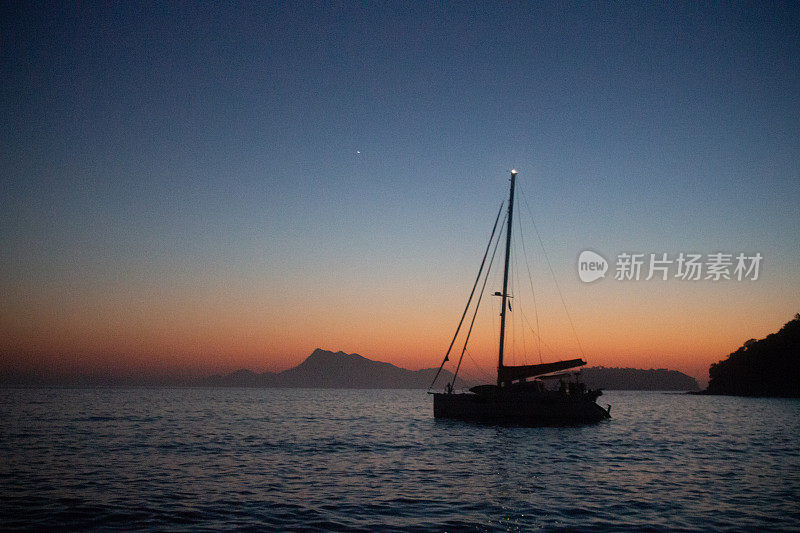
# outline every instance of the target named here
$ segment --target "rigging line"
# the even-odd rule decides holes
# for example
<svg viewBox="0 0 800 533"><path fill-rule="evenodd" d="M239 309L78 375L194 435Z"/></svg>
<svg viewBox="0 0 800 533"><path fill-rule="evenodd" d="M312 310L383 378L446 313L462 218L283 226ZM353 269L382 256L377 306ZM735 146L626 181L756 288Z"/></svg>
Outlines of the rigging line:
<svg viewBox="0 0 800 533"><path fill-rule="evenodd" d="M502 236L502 230L495 243L482 285L471 322L465 339L463 348L459 358L452 382L452 386L455 387L455 381L463 359L464 352L466 351L468 342L472 331L482 298L485 292L485 288L489 277L497 249ZM505 223L505 216L503 221Z"/></svg>
<svg viewBox="0 0 800 533"><path fill-rule="evenodd" d="M517 323L516 314L512 312L511 316L512 361L516 364L525 364L524 337L524 330L523 333L523 340L522 357L518 359L517 345L516 341L517 333ZM512 293L516 299L515 305L521 306L521 291L518 293L516 289L518 285L518 274L519 270L517 267L517 251L516 247L512 249L512 265L511 269L512 273L511 278Z"/></svg>
<svg viewBox="0 0 800 533"><path fill-rule="evenodd" d="M475 366L478 371L482 376L484 378L488 381L491 381L495 378L491 374L478 364L478 363L469 351L467 349L466 353Z"/></svg>
<svg viewBox="0 0 800 533"><path fill-rule="evenodd" d="M504 348L504 364L510 363L512 365L516 364L514 349L514 342L513 321L515 315L510 312L511 300L510 296L514 294L514 282L513 278L514 274L514 257L512 248L510 252L509 269L507 292L509 296L506 305L506 327L505 340L506 344Z"/></svg>
<svg viewBox="0 0 800 533"><path fill-rule="evenodd" d="M533 218L532 212L526 198L523 192L522 196L530 217L544 255L558 292L572 329L582 357L585 357L584 352L572 320L566 305L565 300L558 284L553 268L546 251L540 234Z"/></svg>
<svg viewBox="0 0 800 533"><path fill-rule="evenodd" d="M518 314L512 313L512 329L514 333L514 357L517 364L527 364L525 348L525 343L524 330L522 333L522 346L518 347L517 339L520 329L519 325L521 318L517 318ZM516 246L513 252L513 261L514 274L513 283L515 298L515 306L522 309L522 292L521 285L519 281L518 254ZM519 287L520 291L515 291Z"/></svg>
<svg viewBox="0 0 800 533"><path fill-rule="evenodd" d="M533 327L530 322L530 321L524 311L521 311L522 315L527 323L529 328L533 334L537 336L539 339L551 353L555 354L556 352L547 342L542 339L536 331L534 331Z"/></svg>
<svg viewBox="0 0 800 533"><path fill-rule="evenodd" d="M499 344L499 335L498 331L495 327L495 317L499 315L500 310L501 312L502 304L500 299L492 300L492 313L488 317L487 321L490 325L489 330L492 331L494 343L495 345ZM502 283L496 279L492 282L498 283Z"/></svg>
<svg viewBox="0 0 800 533"><path fill-rule="evenodd" d="M522 244L523 252L529 279L530 286L533 300L536 325L535 333L538 340L537 344L540 363L543 363L541 348L541 338L539 328L539 324L538 311L536 303L536 293L533 286L531 271L526 250L524 238L522 232L522 225L520 220L519 225L519 240ZM529 326L530 328L530 324L528 320ZM533 331L532 326L531 329Z"/></svg>
<svg viewBox="0 0 800 533"><path fill-rule="evenodd" d="M471 292L468 301L458 325L456 331L442 362L434 377L429 389L431 389L435 383L444 365L449 359L449 354L453 346L467 313L474 294L482 273L486 258L492 243L504 202L501 202L501 205L498 211L489 241L479 268L479 270Z"/></svg>
<svg viewBox="0 0 800 533"><path fill-rule="evenodd" d="M525 348L525 340L523 331L522 347L518 346L517 339L519 335L521 318L517 318L517 314L512 311L512 334L513 356L516 364L527 364ZM519 281L518 254L516 243L512 251L512 259L513 263L512 270L512 286L514 297L514 309L522 309L522 292L521 285ZM519 292L516 288L520 288Z"/></svg>
<svg viewBox="0 0 800 533"><path fill-rule="evenodd" d="M524 314L524 306L522 302L523 296L523 284L520 280L521 275L520 274L521 270L518 266L518 247L515 247L514 253L515 279L515 283L520 289L517 294L517 305L521 313ZM527 345L526 328L522 317L521 315L514 327L518 327L522 336L522 364L529 364L527 353ZM523 250L524 252L524 242L522 234L518 233L517 241L522 243ZM521 221L519 217L517 219L518 230L521 230Z"/></svg>

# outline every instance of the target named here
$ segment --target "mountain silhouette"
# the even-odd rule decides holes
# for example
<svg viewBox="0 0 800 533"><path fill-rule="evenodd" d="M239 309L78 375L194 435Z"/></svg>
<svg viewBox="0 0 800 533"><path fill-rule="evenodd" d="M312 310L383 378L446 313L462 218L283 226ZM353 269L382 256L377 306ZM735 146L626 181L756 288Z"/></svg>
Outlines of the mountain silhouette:
<svg viewBox="0 0 800 533"><path fill-rule="evenodd" d="M600 388L610 390L639 390L662 391L696 391L700 389L696 379L679 371L663 369L651 369L647 370L631 368L607 368L602 366L582 369L581 373L582 379L589 388Z"/></svg>
<svg viewBox="0 0 800 533"><path fill-rule="evenodd" d="M301 363L295 367L278 373L267 372L260 374L245 370L240 370L230 374L208 378L204 384L212 386L253 386L287 388L335 388L374 389L428 389L438 369L432 368L414 371L404 369L388 363L371 360L360 355L328 351L317 348ZM452 380L452 373L444 370L437 381L443 383ZM458 378L455 388L466 388L472 385Z"/></svg>
<svg viewBox="0 0 800 533"><path fill-rule="evenodd" d="M375 361L357 354L348 354L342 351L334 352L317 348L300 365L278 373L257 373L247 370L241 370L222 376L207 378L203 384L211 386L232 386L255 387L297 388L409 389L428 389L434 376L437 368L410 371L385 362ZM595 367L582 369L582 379L589 387L617 390L695 391L699 389L695 379L681 372L663 369L647 370L628 368L614 368ZM445 383L452 381L452 373L443 369L436 386L443 389ZM460 377L456 384L456 389L465 389L479 383L467 377L463 382Z"/></svg>

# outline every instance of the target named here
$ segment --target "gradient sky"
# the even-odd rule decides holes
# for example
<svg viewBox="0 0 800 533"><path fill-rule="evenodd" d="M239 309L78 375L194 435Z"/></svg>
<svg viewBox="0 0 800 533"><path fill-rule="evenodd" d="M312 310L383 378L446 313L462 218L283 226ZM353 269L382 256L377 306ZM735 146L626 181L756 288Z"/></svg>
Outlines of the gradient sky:
<svg viewBox="0 0 800 533"><path fill-rule="evenodd" d="M519 212L537 294L536 308L547 359L584 355L591 365L675 368L705 379L708 366L750 339L774 332L800 309L800 6L796 3L279 3L138 4L140 3L5 3L2 8L0 161L0 370L66 373L209 373L243 368L277 371L297 364L316 347L353 352L410 368L438 366L460 315L498 207L507 193L508 171L514 166L567 305L567 317L525 209ZM594 249L613 262L617 253L759 252L765 257L758 281L578 281L576 261L581 250ZM497 352L491 298L486 319L480 319L466 371L491 373ZM515 340L514 362L538 361L538 345L527 357L517 348L526 341Z"/></svg>

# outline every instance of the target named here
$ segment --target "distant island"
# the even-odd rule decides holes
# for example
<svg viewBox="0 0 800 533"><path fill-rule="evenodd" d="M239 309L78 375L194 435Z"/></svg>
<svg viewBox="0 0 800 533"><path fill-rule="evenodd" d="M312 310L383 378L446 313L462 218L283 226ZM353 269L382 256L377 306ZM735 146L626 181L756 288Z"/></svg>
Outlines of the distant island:
<svg viewBox="0 0 800 533"><path fill-rule="evenodd" d="M734 352L728 355L728 358L710 366L708 387L702 394L749 396L772 397L800 397L800 314L796 314L794 319L785 324L779 331L760 340L750 339Z"/></svg>
<svg viewBox="0 0 800 533"><path fill-rule="evenodd" d="M348 389L429 389L438 368L408 370L389 363L373 360L358 354L324 350L317 348L297 366L280 372L256 372L246 369L209 377L93 374L85 375L60 376L41 373L0 374L0 387L16 387L29 388L52 387L56 388L166 386L191 387L313 388ZM600 388L608 390L694 391L700 389L695 379L678 371L662 369L649 369L592 367L581 370L583 381L591 388ZM455 389L464 389L491 381L477 379L462 372L455 385ZM443 369L436 384L440 390L453 379L452 372Z"/></svg>
<svg viewBox="0 0 800 533"><path fill-rule="evenodd" d="M278 373L267 372L257 373L247 370L241 370L222 376L214 376L203 380L202 385L215 386L294 388L373 389L428 389L438 369L432 368L414 371L401 368L391 364L372 360L357 354L347 354L341 351L333 352L317 348L304 361L297 366ZM443 370L439 378L440 382L452 381L453 373ZM471 385L458 378L456 384L456 388L464 388Z"/></svg>
<svg viewBox="0 0 800 533"><path fill-rule="evenodd" d="M388 363L371 360L360 355L316 349L307 359L297 366L279 373L257 373L246 370L240 370L226 375L207 378L203 384L210 386L231 386L293 388L343 388L428 389L436 372L435 368L413 371L401 368ZM619 390L695 391L699 388L695 379L680 372L663 369L652 370L595 367L582 370L583 379L589 387ZM441 385L452 380L452 373L444 369L437 383ZM468 379L463 381L459 377L455 388L467 388L478 383Z"/></svg>
<svg viewBox="0 0 800 533"><path fill-rule="evenodd" d="M581 373L583 381L589 388L600 388L610 390L678 391L699 391L699 386L695 378L678 371L665 369L651 369L647 370L631 368L608 368L600 366L583 369Z"/></svg>

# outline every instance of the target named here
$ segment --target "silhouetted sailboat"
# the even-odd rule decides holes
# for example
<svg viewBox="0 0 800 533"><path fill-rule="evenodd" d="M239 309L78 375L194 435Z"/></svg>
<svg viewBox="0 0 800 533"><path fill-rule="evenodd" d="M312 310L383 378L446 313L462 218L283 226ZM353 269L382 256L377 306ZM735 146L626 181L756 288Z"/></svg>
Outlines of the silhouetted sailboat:
<svg viewBox="0 0 800 533"><path fill-rule="evenodd" d="M587 390L580 381L566 380L566 374L554 375L553 373L566 371L587 364L581 359L576 359L531 365L507 366L503 361L507 312L510 306L508 300L509 260L510 254L516 171L512 170L508 205L503 284L502 291L494 294L502 298L502 310L500 316L500 330L496 384L489 384L472 387L468 393L454 393L452 384L448 383L444 393L434 393L434 417L480 422L531 426L564 425L594 423L610 417L610 408L604 409L596 403L596 399L603 393L599 390ZM496 219L494 228L464 313L439 371L449 359L449 355L468 310L483 270L502 209L502 205ZM559 380L561 386L556 390L549 390L544 383L549 377ZM488 278L488 271L476 307L475 314ZM467 339L475 320L474 315ZM437 371L434 384L439 375Z"/></svg>

